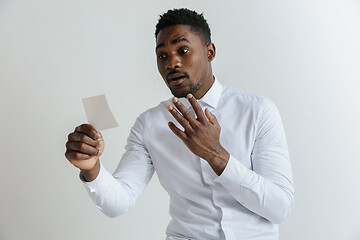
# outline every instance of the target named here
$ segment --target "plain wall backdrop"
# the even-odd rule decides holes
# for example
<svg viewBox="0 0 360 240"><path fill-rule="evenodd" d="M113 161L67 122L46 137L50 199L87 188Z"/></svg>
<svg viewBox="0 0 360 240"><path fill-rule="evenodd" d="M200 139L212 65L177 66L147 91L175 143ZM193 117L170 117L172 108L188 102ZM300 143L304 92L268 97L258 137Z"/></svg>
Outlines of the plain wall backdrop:
<svg viewBox="0 0 360 240"><path fill-rule="evenodd" d="M223 84L267 96L278 106L285 126L292 163L295 187L295 206L291 215L280 227L280 240L360 240L360 140L360 96L360 2L356 0L312 0L296 1L274 0L235 1L184 0L134 1L112 0L0 0L0 109L1 113L0 228L0 240L128 239L165 239L165 229L170 218L168 212L168 197L155 176L133 209L118 218L111 219L102 214L92 203L78 177L79 171L64 158L66 136L78 125L87 121L80 99L105 93L111 108L121 127L103 131L106 147L101 161L109 171L114 171L121 157L130 128L139 114L171 96L156 67L154 30L159 15L171 8L184 7L203 12L212 30L212 38L217 48L217 55L213 63L214 73Z"/></svg>

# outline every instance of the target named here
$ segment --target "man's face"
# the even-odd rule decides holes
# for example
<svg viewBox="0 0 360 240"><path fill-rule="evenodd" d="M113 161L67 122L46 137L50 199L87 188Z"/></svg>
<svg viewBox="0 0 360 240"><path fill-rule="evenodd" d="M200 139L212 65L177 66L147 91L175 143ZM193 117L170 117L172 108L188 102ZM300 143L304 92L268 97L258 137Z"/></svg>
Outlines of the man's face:
<svg viewBox="0 0 360 240"><path fill-rule="evenodd" d="M191 31L190 26L184 25L175 25L162 29L159 33L156 39L156 46L157 64L159 72L174 96L179 97L184 97L189 93L193 94L196 98L201 98L211 86L213 82L213 78L211 68L211 62L215 54L215 48L212 43L207 46L204 44L200 35Z"/></svg>

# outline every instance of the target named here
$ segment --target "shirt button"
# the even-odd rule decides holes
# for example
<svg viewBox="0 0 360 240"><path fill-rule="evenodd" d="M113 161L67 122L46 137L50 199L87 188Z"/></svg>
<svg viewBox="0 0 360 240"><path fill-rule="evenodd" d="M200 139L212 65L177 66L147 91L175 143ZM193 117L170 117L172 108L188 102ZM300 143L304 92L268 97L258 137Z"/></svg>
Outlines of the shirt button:
<svg viewBox="0 0 360 240"><path fill-rule="evenodd" d="M204 179L205 183L209 183L208 184L212 182L212 179L209 177L207 177Z"/></svg>
<svg viewBox="0 0 360 240"><path fill-rule="evenodd" d="M226 228L230 227L230 224L229 223L225 223L223 224L224 228Z"/></svg>

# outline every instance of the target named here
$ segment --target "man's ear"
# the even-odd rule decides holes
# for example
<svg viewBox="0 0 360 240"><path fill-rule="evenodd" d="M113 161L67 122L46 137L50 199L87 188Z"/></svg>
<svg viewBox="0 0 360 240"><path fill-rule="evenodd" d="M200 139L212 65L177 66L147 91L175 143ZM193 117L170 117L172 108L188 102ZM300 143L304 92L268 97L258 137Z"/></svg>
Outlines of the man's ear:
<svg viewBox="0 0 360 240"><path fill-rule="evenodd" d="M211 43L207 45L207 56L210 63L215 57L216 53L216 49L214 43Z"/></svg>

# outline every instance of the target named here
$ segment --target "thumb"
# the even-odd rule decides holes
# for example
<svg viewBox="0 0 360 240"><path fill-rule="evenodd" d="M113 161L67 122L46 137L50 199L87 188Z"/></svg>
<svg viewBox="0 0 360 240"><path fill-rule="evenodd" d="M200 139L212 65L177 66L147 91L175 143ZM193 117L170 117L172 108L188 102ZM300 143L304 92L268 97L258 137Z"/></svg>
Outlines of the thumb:
<svg viewBox="0 0 360 240"><path fill-rule="evenodd" d="M100 157L104 151L105 145L104 140L102 136L101 132L97 131L96 138L97 141L99 142L98 151L97 157Z"/></svg>
<svg viewBox="0 0 360 240"><path fill-rule="evenodd" d="M212 114L208 108L205 109L205 114L211 124L216 125L218 125L217 119L216 119L215 115Z"/></svg>
<svg viewBox="0 0 360 240"><path fill-rule="evenodd" d="M100 140L104 140L103 139L101 132L96 130L96 136L95 137L96 139L102 141Z"/></svg>

